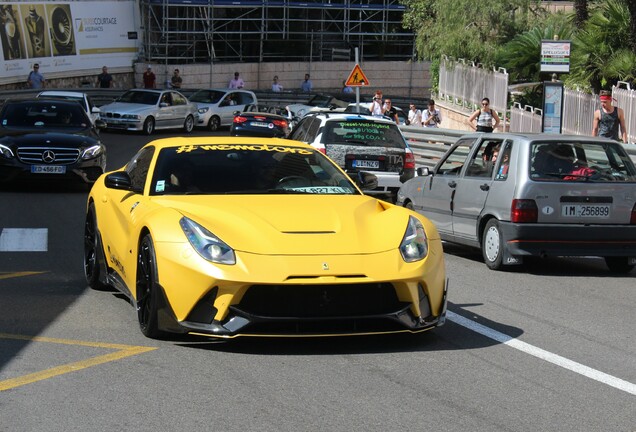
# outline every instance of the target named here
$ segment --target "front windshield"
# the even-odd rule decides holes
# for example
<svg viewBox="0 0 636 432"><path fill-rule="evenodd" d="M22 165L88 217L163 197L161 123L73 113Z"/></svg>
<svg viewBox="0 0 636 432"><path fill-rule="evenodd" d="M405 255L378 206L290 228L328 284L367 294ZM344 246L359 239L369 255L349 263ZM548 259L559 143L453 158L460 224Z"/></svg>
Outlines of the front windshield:
<svg viewBox="0 0 636 432"><path fill-rule="evenodd" d="M0 122L2 126L6 128L29 129L40 129L48 131L58 129L79 129L89 127L90 121L82 107L76 103L58 103L54 101L32 102L22 102L8 103L4 108Z"/></svg>
<svg viewBox="0 0 636 432"><path fill-rule="evenodd" d="M128 91L121 96L117 101L119 102L139 104L148 105L156 105L158 102L160 94L159 92L145 91Z"/></svg>
<svg viewBox="0 0 636 432"><path fill-rule="evenodd" d="M334 194L341 195L360 194L348 176L344 174L322 154L312 149L293 147L245 143L247 144L195 145L165 148L159 153L151 186L151 195L213 194Z"/></svg>
<svg viewBox="0 0 636 432"><path fill-rule="evenodd" d="M193 94L189 99L191 102L206 103L215 104L219 102L223 96L224 96L225 92L212 90L199 90Z"/></svg>
<svg viewBox="0 0 636 432"><path fill-rule="evenodd" d="M592 182L596 181L607 182L636 182L636 169L629 156L620 144L609 142L551 142L534 142L530 148L531 154L530 177L536 181L579 181Z"/></svg>

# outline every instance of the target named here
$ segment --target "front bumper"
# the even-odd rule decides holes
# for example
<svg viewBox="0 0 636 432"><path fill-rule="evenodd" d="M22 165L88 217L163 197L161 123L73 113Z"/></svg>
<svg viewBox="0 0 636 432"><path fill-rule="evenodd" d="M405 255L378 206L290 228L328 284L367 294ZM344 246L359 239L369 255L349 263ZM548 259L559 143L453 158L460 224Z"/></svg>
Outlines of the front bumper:
<svg viewBox="0 0 636 432"><path fill-rule="evenodd" d="M500 222L502 233L508 250L512 255L555 256L626 256L631 257L636 256L636 225L575 225L553 224L518 224L506 222Z"/></svg>
<svg viewBox="0 0 636 432"><path fill-rule="evenodd" d="M16 159L8 160L4 159L0 161L0 181L7 182L25 179L44 180L75 180L80 179L86 183L92 183L96 181L99 176L105 172L106 166L106 156L103 154L96 158L81 161L70 164L59 165L51 164L51 166L59 167L63 167L63 169L58 168L56 173L48 172L44 171L40 172L33 172L33 164L24 163ZM39 166L46 166L44 163Z"/></svg>
<svg viewBox="0 0 636 432"><path fill-rule="evenodd" d="M143 128L143 122L140 120L129 119L131 120L123 119L103 118L107 125L107 129L119 130L132 131L141 131Z"/></svg>
<svg viewBox="0 0 636 432"><path fill-rule="evenodd" d="M184 263L186 244L176 248L175 244L157 244L157 257L160 283L163 288L164 304L159 315L161 328L166 331L226 338L241 336L322 336L376 334L425 331L443 324L445 319L447 285L441 241L431 243L429 257L418 263L395 262L397 251L353 257L276 257L241 254L241 261L235 266L213 266L209 263L199 266L201 258L197 255L189 256L194 262ZM316 275L315 268L327 262L333 271L328 275ZM396 263L392 270L387 262ZM161 258L169 256L177 259Z"/></svg>

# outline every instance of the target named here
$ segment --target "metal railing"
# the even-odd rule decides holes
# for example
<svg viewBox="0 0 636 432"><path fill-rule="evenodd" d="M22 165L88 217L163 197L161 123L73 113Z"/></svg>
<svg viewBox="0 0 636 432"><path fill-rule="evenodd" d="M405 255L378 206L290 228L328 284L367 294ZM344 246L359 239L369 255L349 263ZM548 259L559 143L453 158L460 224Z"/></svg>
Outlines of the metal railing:
<svg viewBox="0 0 636 432"><path fill-rule="evenodd" d="M510 119L510 132L531 132L536 133L541 132L541 128L542 110L528 105L521 107L520 103L515 102L511 110Z"/></svg>

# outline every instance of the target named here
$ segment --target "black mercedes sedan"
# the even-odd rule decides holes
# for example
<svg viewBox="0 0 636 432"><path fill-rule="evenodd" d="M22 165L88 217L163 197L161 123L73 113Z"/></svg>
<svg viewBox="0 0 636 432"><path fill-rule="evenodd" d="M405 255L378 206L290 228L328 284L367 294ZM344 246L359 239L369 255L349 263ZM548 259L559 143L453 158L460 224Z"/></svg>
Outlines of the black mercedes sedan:
<svg viewBox="0 0 636 432"><path fill-rule="evenodd" d="M10 100L5 102L0 113L0 183L29 177L46 180L55 179L80 179L87 183L93 183L106 169L106 149L99 139L98 128L104 128L106 124L98 119L94 125L80 104L74 101L47 99L35 99L31 100Z"/></svg>

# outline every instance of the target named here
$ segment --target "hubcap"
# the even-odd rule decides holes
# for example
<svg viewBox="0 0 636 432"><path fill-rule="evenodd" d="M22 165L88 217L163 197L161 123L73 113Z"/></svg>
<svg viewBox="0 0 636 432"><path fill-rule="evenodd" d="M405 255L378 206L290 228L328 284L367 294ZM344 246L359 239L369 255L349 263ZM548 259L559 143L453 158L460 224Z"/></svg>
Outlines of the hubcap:
<svg viewBox="0 0 636 432"><path fill-rule="evenodd" d="M500 248L499 239L499 235L498 231L496 227L490 227L486 233L485 240L485 248L484 248L487 259L491 262L494 262L497 258L499 254Z"/></svg>

